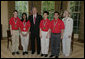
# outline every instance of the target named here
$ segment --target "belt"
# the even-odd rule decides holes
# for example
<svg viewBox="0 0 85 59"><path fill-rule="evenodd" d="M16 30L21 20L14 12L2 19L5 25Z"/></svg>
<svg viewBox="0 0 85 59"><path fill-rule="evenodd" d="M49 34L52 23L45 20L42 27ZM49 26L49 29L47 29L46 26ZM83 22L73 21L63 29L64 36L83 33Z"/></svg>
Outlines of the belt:
<svg viewBox="0 0 85 59"><path fill-rule="evenodd" d="M55 35L59 34L61 33L51 33Z"/></svg>
<svg viewBox="0 0 85 59"><path fill-rule="evenodd" d="M12 29L17 31L19 29Z"/></svg>

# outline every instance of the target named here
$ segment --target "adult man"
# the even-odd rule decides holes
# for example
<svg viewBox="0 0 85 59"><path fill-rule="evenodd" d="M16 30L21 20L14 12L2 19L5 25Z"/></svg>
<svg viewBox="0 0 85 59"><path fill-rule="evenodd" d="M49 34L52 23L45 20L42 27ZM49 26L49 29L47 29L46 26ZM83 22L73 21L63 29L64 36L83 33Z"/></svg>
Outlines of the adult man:
<svg viewBox="0 0 85 59"><path fill-rule="evenodd" d="M60 42L63 37L64 24L64 22L58 18L59 16L59 12L55 11L57 12L54 12L54 18L51 22L51 28L50 26L51 30L51 56L50 57L56 56L56 58L58 58L60 50Z"/></svg>
<svg viewBox="0 0 85 59"><path fill-rule="evenodd" d="M12 19L9 20L10 27L12 38L12 55L16 54L14 53L19 54L18 48L19 44L19 29L20 19L18 18L18 14L17 10L14 10L13 15L15 16L10 18Z"/></svg>
<svg viewBox="0 0 85 59"><path fill-rule="evenodd" d="M31 35L31 44L32 54L36 53L35 52L35 37L36 39L37 43L36 41L37 45L37 54L40 54L40 49L41 51L40 47L41 49L40 44L40 39L39 34L40 28L39 30L40 21L42 20L42 16L40 15L38 15L36 7L33 7L32 11L33 13L33 15L29 16L28 20L30 21L31 25L30 29Z"/></svg>
<svg viewBox="0 0 85 59"><path fill-rule="evenodd" d="M44 56L44 54L46 58L48 55L49 45L49 41L50 29L50 20L46 17L48 17L49 13L48 11L44 11L43 15L43 19L40 23L40 32L41 44L41 56Z"/></svg>

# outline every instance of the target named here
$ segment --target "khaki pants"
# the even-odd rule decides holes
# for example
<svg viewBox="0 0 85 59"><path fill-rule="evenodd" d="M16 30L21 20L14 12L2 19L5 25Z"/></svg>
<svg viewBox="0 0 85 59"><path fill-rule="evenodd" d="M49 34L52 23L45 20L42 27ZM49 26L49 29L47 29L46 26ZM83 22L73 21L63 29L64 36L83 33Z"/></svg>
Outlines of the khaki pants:
<svg viewBox="0 0 85 59"><path fill-rule="evenodd" d="M21 38L21 43L23 47L23 52L26 52L28 48L29 40L29 33L26 35L28 36L22 36L24 35L20 34ZM22 32L24 34L28 32L23 32Z"/></svg>
<svg viewBox="0 0 85 59"><path fill-rule="evenodd" d="M41 53L44 54L48 54L49 46L49 38L46 38L48 32L41 31L42 38L41 39Z"/></svg>
<svg viewBox="0 0 85 59"><path fill-rule="evenodd" d="M19 45L19 31L17 30L12 30L12 52L16 52L20 49L18 49Z"/></svg>

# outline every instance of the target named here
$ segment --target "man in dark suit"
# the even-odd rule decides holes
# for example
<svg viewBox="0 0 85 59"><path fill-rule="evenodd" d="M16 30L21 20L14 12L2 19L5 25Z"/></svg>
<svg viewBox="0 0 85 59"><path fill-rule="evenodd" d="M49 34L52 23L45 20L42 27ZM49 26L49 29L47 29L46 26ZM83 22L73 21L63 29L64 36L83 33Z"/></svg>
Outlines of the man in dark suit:
<svg viewBox="0 0 85 59"><path fill-rule="evenodd" d="M35 37L36 39L37 43L36 41L37 47L37 54L40 54L41 47L39 46L41 46L40 43L40 38L39 34L40 28L39 30L40 21L42 20L42 16L40 15L38 15L36 7L33 7L32 11L32 15L29 16L28 20L30 21L31 25L30 30L31 34L30 38L31 36L31 44L32 54L36 53L35 52Z"/></svg>

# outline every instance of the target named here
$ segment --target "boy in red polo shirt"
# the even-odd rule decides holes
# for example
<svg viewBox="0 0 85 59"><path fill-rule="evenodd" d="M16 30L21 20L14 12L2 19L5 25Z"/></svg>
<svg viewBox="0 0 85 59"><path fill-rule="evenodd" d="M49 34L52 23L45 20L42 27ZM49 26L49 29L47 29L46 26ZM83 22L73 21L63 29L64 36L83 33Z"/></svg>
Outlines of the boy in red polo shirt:
<svg viewBox="0 0 85 59"><path fill-rule="evenodd" d="M59 12L55 11L57 12L54 12L54 18L51 22L51 28L50 26L51 32L51 56L50 57L56 56L56 58L58 58L60 50L60 42L63 37L64 24L64 22L58 18L59 16Z"/></svg>
<svg viewBox="0 0 85 59"><path fill-rule="evenodd" d="M30 23L31 22L27 21L27 15L28 14L24 13L22 14L22 18L20 22L20 30L21 42L23 49L23 55L28 54L28 50L27 52L29 41L29 35Z"/></svg>
<svg viewBox="0 0 85 59"><path fill-rule="evenodd" d="M41 56L45 55L46 58L48 55L49 44L49 40L50 28L50 20L47 18L49 14L47 11L44 11L43 15L43 19L40 23L40 32L41 44L41 54L42 52Z"/></svg>
<svg viewBox="0 0 85 59"><path fill-rule="evenodd" d="M10 18L12 19L9 20L10 27L12 38L12 55L16 54L14 53L19 54L18 48L19 44L19 27L20 19L16 16L18 16L18 14L17 10L14 10L13 15L15 16Z"/></svg>

